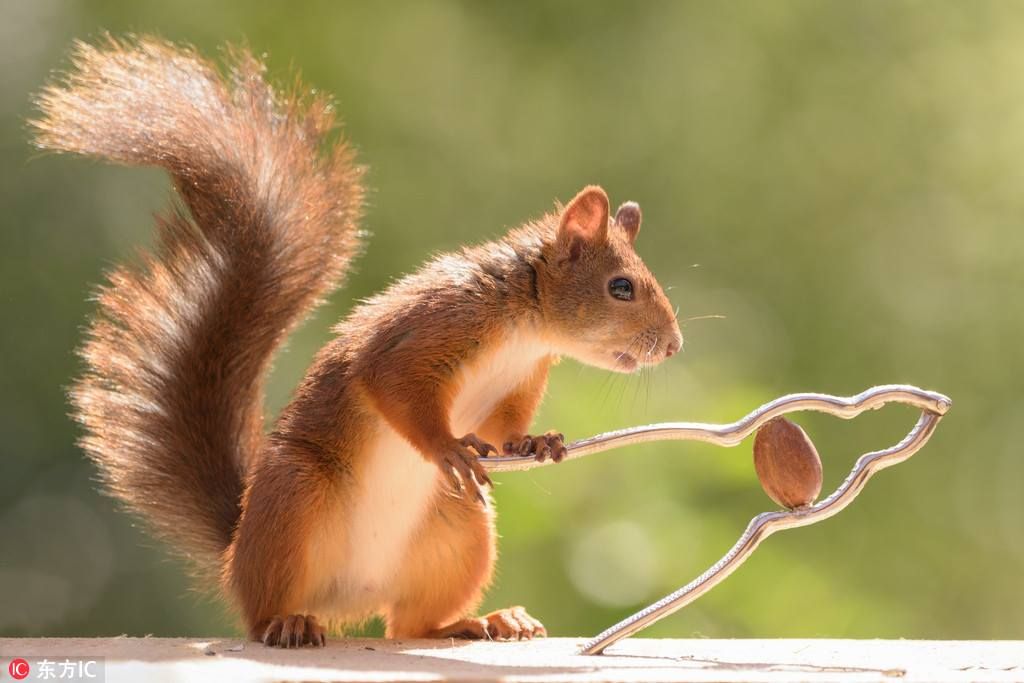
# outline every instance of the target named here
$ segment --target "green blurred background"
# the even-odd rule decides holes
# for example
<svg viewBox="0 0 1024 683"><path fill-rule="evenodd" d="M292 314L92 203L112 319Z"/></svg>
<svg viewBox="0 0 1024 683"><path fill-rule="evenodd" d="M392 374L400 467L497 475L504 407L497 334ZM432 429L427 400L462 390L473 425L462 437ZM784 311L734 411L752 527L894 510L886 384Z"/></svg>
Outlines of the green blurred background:
<svg viewBox="0 0 1024 683"><path fill-rule="evenodd" d="M162 174L35 154L25 140L31 95L64 60L70 40L110 32L153 32L212 51L226 41L247 41L282 79L298 67L309 84L336 94L348 133L370 168L369 247L350 283L300 331L277 361L270 388L271 410L278 411L337 317L436 250L490 238L593 182L603 184L615 202L637 200L646 218L637 247L681 309L685 322L686 350L642 381L564 363L557 368L537 424L579 438L598 431L662 420L731 421L781 393L809 390L848 394L878 383L908 382L949 393L956 405L927 448L912 461L877 477L848 511L827 523L773 537L728 583L648 632L651 636L1024 638L1024 465L1020 445L1024 267L1024 2L996 2L296 3L4 0L0 4L0 302L0 635L222 635L238 628L222 605L191 593L184 567L94 489L94 471L75 446L63 390L79 368L74 352L103 272L151 240L151 214L165 204L169 187ZM486 608L524 603L557 635L589 635L696 576L728 549L753 514L773 507L756 483L748 443L731 450L691 444L647 445L537 472L502 475L497 487L502 559ZM911 411L894 408L846 422L816 416L802 420L824 456L827 491L840 483L858 453L895 442L914 421Z"/></svg>

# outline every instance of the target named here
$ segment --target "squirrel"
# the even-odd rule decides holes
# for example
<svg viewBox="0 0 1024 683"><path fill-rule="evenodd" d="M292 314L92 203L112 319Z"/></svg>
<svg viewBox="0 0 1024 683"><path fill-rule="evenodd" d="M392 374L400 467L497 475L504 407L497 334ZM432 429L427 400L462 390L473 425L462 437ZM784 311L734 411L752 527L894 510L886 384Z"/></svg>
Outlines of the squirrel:
<svg viewBox="0 0 1024 683"><path fill-rule="evenodd" d="M80 354L86 368L69 393L74 417L83 427L82 446L98 467L105 489L194 564L240 613L250 638L276 647L324 646L326 633L378 614L391 638L521 639L547 635L543 625L520 606L473 616L492 577L496 556L495 518L488 474L478 457L501 452L562 460L567 449L561 432L530 433L531 420L545 391L550 366L564 355L601 369L630 373L678 353L683 342L674 309L634 248L642 220L639 205L627 201L611 216L608 196L599 186L586 186L571 201L491 242L440 255L353 309L320 352L269 433L264 432L263 385L274 353L292 330L342 279L361 246L365 171L336 126L331 99L297 86L284 92L269 85L262 62L243 49L229 48L220 66L187 47L150 37L105 38L96 44L74 43L69 71L37 96L38 118L29 122L37 148L166 169L177 197L156 219L157 244L137 262L110 272Z"/></svg>

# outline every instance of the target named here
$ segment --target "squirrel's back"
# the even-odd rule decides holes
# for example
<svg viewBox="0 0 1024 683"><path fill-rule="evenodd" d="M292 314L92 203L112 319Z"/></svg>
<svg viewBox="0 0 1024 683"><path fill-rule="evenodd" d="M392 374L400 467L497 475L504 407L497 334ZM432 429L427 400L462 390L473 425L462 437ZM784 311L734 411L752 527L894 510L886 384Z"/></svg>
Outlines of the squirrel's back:
<svg viewBox="0 0 1024 683"><path fill-rule="evenodd" d="M283 94L266 84L263 65L244 50L230 51L223 71L190 50L148 37L124 42L108 38L99 45L75 44L70 71L37 98L41 116L31 123L39 148L98 157L125 164L162 166L171 175L179 199L157 219L157 246L136 265L116 268L98 293L99 308L81 353L87 369L71 391L75 417L84 425L83 445L100 468L108 490L201 564L218 556L229 543L238 518L244 471L263 443L263 383L274 350L323 295L337 286L359 245L358 227L363 202L362 169L343 140L328 144L334 125L329 101L295 91Z"/></svg>

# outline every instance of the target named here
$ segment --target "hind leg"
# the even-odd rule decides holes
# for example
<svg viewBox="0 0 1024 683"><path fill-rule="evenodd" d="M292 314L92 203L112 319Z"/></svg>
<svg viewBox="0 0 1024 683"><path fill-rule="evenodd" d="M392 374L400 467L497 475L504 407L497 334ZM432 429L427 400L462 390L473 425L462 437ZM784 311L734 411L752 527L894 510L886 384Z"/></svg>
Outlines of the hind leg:
<svg viewBox="0 0 1024 683"><path fill-rule="evenodd" d="M314 577L306 559L308 546L316 525L322 523L330 502L333 483L309 456L293 449L287 453L273 453L256 464L243 500L243 512L232 544L226 553L224 582L241 607L250 638L276 647L324 646L325 630L313 615L305 614Z"/></svg>
<svg viewBox="0 0 1024 683"><path fill-rule="evenodd" d="M385 610L389 638L422 638L517 639L545 635L544 627L521 607L502 609L482 617L471 616L481 601L483 592L490 583L496 556L496 543L492 506L485 509L478 504L445 492L439 492L436 506L417 533L403 566L396 589L397 599Z"/></svg>

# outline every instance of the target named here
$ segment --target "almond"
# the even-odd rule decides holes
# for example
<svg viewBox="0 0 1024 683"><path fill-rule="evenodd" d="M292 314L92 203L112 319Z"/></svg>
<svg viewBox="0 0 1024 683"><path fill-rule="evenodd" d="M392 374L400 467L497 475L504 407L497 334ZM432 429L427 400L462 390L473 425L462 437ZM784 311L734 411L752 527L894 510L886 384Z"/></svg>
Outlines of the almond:
<svg viewBox="0 0 1024 683"><path fill-rule="evenodd" d="M820 492L822 484L822 470L821 461L814 445L801 427L781 416L764 424L756 434L753 447L754 466L762 487L770 498L786 508L792 509L812 504Z"/></svg>

